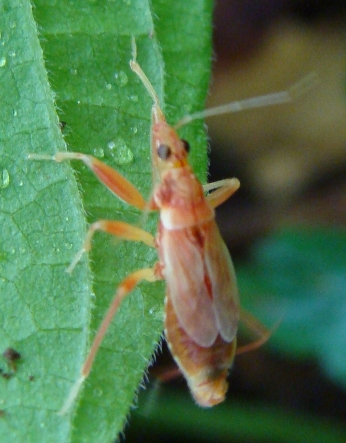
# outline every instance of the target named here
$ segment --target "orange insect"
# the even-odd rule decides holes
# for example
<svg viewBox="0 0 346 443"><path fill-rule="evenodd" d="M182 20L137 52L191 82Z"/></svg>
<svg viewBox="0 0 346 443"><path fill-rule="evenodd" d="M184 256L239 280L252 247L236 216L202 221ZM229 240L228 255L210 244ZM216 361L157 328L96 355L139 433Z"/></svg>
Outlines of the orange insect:
<svg viewBox="0 0 346 443"><path fill-rule="evenodd" d="M196 178L188 161L189 145L185 140L181 140L174 129L167 123L160 107L159 100L150 82L136 61L135 43L133 59L130 63L131 69L137 74L153 100L152 115L152 160L156 181L151 199L147 202L135 187L116 171L94 157L80 153L59 152L53 156L30 154L31 159L52 159L58 162L75 159L83 161L107 188L124 201L142 211L152 210L161 212L156 237L141 229L120 221L100 220L90 226L83 246L67 270L72 271L84 252L90 251L94 231L103 231L125 240L140 241L158 250L159 261L151 268L142 269L132 273L120 283L110 307L98 331L81 372L61 412L66 412L76 397L83 382L89 374L96 354L110 323L124 298L144 279L151 282L165 279L167 286L165 304L165 336L173 356L186 379L194 399L200 406L210 407L223 401L228 387L226 379L236 351L236 337L240 313L237 286L233 265L228 251L222 239L215 221L214 209L230 197L239 187L239 182L236 178L223 180L203 186ZM228 112L249 107L246 100L217 109L212 114ZM276 103L289 101L288 92L273 94L278 96ZM180 126L193 119L207 114L200 112L181 121ZM261 105L261 96L256 104L252 98L250 107ZM214 191L206 196L205 192Z"/></svg>

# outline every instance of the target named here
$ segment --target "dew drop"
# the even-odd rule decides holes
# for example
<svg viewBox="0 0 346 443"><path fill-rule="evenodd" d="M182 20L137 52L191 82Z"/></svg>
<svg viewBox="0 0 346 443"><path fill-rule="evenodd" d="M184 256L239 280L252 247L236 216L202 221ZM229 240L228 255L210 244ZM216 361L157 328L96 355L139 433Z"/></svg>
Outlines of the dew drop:
<svg viewBox="0 0 346 443"><path fill-rule="evenodd" d="M6 64L6 59L7 58L3 57L1 58L0 59L0 67L4 67Z"/></svg>
<svg viewBox="0 0 346 443"><path fill-rule="evenodd" d="M9 23L9 27L12 29L16 27L16 22L14 21L12 21Z"/></svg>
<svg viewBox="0 0 346 443"><path fill-rule="evenodd" d="M18 114L17 110L13 110L13 115L15 118Z"/></svg>
<svg viewBox="0 0 346 443"><path fill-rule="evenodd" d="M23 181L21 181L17 184L21 187L23 186Z"/></svg>
<svg viewBox="0 0 346 443"><path fill-rule="evenodd" d="M10 50L8 53L9 56L13 58L14 57L16 56L16 52L14 50Z"/></svg>
<svg viewBox="0 0 346 443"><path fill-rule="evenodd" d="M96 397L100 397L104 394L103 393L102 389L98 388L95 388L93 392Z"/></svg>
<svg viewBox="0 0 346 443"><path fill-rule="evenodd" d="M132 95L129 97L130 101L134 102L138 102L138 95Z"/></svg>
<svg viewBox="0 0 346 443"><path fill-rule="evenodd" d="M7 169L2 169L0 172L0 189L4 189L8 187L10 182L10 178L9 173Z"/></svg>
<svg viewBox="0 0 346 443"><path fill-rule="evenodd" d="M133 127L131 127L131 131L134 135L135 134L138 132L138 128L135 126Z"/></svg>
<svg viewBox="0 0 346 443"><path fill-rule="evenodd" d="M110 141L107 145L108 151L110 155L113 159L116 164L121 165L128 164L132 162L134 157L132 152L128 147L124 141L124 140L120 138L115 141L114 140Z"/></svg>
<svg viewBox="0 0 346 443"><path fill-rule="evenodd" d="M112 86L112 85L108 83L106 86L107 91L108 90L111 90Z"/></svg>
<svg viewBox="0 0 346 443"><path fill-rule="evenodd" d="M71 69L70 72L72 75L77 75L77 69Z"/></svg>
<svg viewBox="0 0 346 443"><path fill-rule="evenodd" d="M104 150L101 148L95 148L93 151L94 156L98 157L99 158L103 158L105 154L104 155Z"/></svg>
<svg viewBox="0 0 346 443"><path fill-rule="evenodd" d="M115 142L113 141L109 141L111 142L108 142L107 146L110 151L111 151L111 156L112 154L112 152L115 147Z"/></svg>
<svg viewBox="0 0 346 443"><path fill-rule="evenodd" d="M115 74L115 80L118 86L122 87L126 85L128 82L128 78L127 74L123 71L119 71L121 72Z"/></svg>

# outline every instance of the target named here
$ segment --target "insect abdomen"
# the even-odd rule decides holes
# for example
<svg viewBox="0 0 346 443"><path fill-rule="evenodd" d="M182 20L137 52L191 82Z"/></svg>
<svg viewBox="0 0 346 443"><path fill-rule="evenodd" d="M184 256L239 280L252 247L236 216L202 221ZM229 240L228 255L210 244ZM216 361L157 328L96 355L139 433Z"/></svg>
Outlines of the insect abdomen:
<svg viewBox="0 0 346 443"><path fill-rule="evenodd" d="M209 347L203 347L194 342L191 338L180 325L168 293L166 300L165 313L165 329L166 339L175 360L186 379L192 394L197 404L203 407L210 407L220 403L224 400L228 388L227 377L228 371L233 361L236 348L236 338L231 342L226 342L218 335L214 343Z"/></svg>

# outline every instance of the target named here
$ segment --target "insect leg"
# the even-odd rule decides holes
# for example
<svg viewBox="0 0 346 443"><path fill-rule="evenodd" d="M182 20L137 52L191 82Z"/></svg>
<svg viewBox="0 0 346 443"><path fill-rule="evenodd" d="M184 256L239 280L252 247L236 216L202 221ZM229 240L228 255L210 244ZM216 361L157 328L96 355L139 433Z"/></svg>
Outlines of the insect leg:
<svg viewBox="0 0 346 443"><path fill-rule="evenodd" d="M217 189L206 197L207 200L212 207L215 208L221 204L225 201L239 189L240 183L238 179L234 178L230 179L226 179L204 185L203 188L205 192L212 191L210 190Z"/></svg>
<svg viewBox="0 0 346 443"><path fill-rule="evenodd" d="M112 302L101 324L95 337L88 355L83 366L79 377L73 386L65 403L59 413L61 415L67 412L77 396L81 386L89 374L95 357L109 326L115 315L121 303L142 280L153 282L162 278L156 274L155 268L147 268L136 271L125 278L120 284L116 292Z"/></svg>
<svg viewBox="0 0 346 443"><path fill-rule="evenodd" d="M84 243L82 247L76 255L71 263L67 269L67 273L71 273L76 265L80 260L82 256L85 252L89 252L91 248L91 243L93 236L96 231L101 231L118 237L121 239L135 241L141 241L150 247L155 247L154 242L154 237L149 233L141 229L136 227L120 221L106 220L99 220L90 225Z"/></svg>
<svg viewBox="0 0 346 443"><path fill-rule="evenodd" d="M255 350L264 344L265 344L281 323L281 318L274 324L274 326L268 329L255 317L244 309L241 309L241 319L244 324L250 329L256 333L260 338L251 343L238 348L236 352L237 355Z"/></svg>
<svg viewBox="0 0 346 443"><path fill-rule="evenodd" d="M69 152L58 152L53 156L37 154L29 154L27 159L42 160L52 160L57 162L61 162L67 160L82 160L103 184L119 198L125 202L141 210L147 209L147 203L135 186L133 185L119 173L109 166L92 156L81 153Z"/></svg>

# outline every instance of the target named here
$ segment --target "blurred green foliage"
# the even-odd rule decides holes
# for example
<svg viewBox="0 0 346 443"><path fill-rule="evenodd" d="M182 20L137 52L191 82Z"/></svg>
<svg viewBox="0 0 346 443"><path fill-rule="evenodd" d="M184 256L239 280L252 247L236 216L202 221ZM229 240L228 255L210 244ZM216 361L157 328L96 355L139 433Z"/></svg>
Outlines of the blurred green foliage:
<svg viewBox="0 0 346 443"><path fill-rule="evenodd" d="M316 358L335 382L346 387L346 230L342 228L310 226L306 227L293 226L284 228L257 244L252 252L250 263L236 270L243 299L243 305L247 307L267 324L274 323L281 318L281 324L270 340L270 344L280 352L295 358Z"/></svg>

